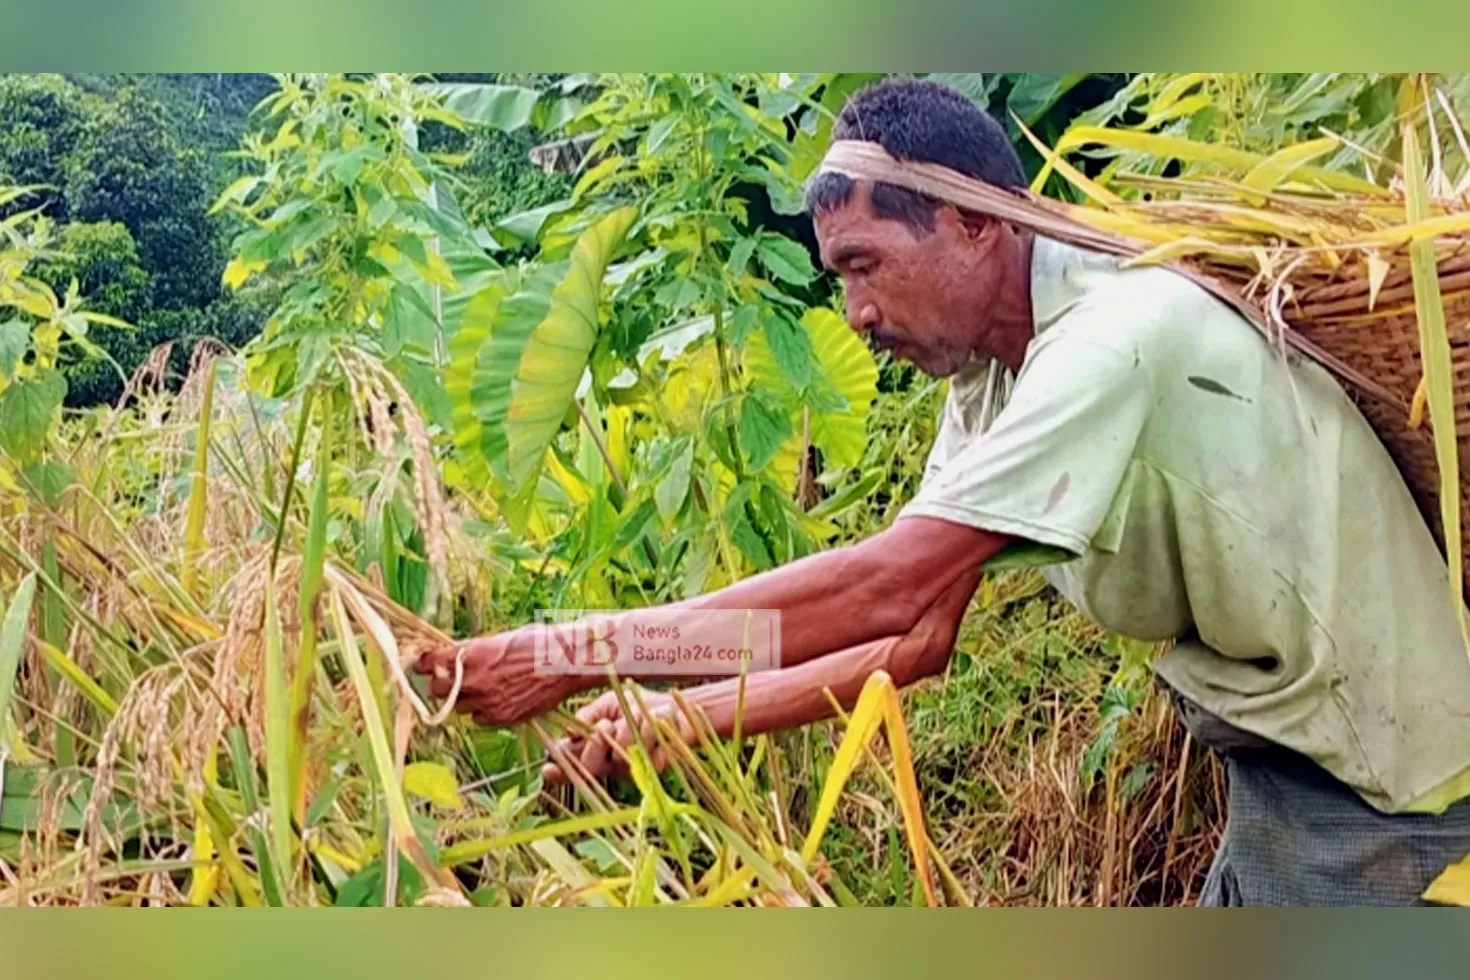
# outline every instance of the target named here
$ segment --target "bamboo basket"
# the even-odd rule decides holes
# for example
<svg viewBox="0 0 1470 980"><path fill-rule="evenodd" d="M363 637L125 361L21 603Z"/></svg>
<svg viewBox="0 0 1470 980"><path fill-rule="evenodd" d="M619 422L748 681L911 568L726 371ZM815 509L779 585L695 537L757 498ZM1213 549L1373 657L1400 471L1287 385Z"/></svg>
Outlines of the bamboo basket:
<svg viewBox="0 0 1470 980"><path fill-rule="evenodd" d="M1363 391L1345 379L1363 414L1389 452L1442 549L1444 545L1439 503L1440 481L1430 421L1426 412L1420 425L1412 408L1422 375L1419 333L1411 275L1406 259L1395 261L1370 310L1367 270L1351 270L1342 282L1321 283L1298 291L1298 300L1283 312L1289 327L1345 364L1397 396L1395 402ZM1470 507L1470 496L1463 476L1470 461L1470 242L1438 261L1438 271L1452 356L1456 431L1462 478L1458 489L1462 514ZM1467 582L1470 578L1470 524L1466 524L1462 539Z"/></svg>

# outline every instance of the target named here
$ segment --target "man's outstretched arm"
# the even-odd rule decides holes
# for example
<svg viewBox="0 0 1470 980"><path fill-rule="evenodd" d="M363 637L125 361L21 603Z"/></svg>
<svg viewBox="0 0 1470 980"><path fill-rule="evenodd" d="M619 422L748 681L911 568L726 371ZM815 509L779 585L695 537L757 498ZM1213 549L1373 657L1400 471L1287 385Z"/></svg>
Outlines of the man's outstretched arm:
<svg viewBox="0 0 1470 980"><path fill-rule="evenodd" d="M878 669L888 672L897 686L905 686L942 671L952 655L959 625L981 577L978 567L963 573L931 606L908 633L869 642L778 670L751 674L746 679L742 710L738 677L683 690L681 695L721 738L733 734L737 712L741 713L741 733L758 734L812 723L834 714L827 692L847 711L854 706L867 679ZM618 767L618 757L606 742L615 741L628 746L634 739L634 727L624 719L616 695L610 691L578 713L578 718L602 732L601 740L572 738L561 741L559 750L579 758L593 775L605 775ZM643 692L650 713L675 721L688 741L695 734L668 694ZM552 780L564 778L559 768L551 763L544 772ZM645 744L653 745L651 729L643 725Z"/></svg>
<svg viewBox="0 0 1470 980"><path fill-rule="evenodd" d="M1008 544L1009 537L934 518L911 516L859 544L820 553L703 596L662 607L666 609L761 609L781 611L781 663L792 668L820 656L908 635L944 593ZM484 724L512 724L521 722L579 692L606 682L599 674L538 674L533 663L540 627L532 626L469 642L465 653L459 707ZM433 651L420 662L419 669L432 675L431 690L436 697L444 697L451 688L457 649ZM631 670L622 675L635 681L652 675ZM684 636L684 642L699 643L699 636Z"/></svg>

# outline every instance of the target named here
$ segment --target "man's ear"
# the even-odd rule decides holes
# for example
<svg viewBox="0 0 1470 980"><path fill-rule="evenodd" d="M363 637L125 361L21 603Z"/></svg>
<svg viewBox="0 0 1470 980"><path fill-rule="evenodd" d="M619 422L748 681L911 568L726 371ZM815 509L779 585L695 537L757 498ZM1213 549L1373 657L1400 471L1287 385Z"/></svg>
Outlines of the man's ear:
<svg viewBox="0 0 1470 980"><path fill-rule="evenodd" d="M1000 228L1000 223L992 219L961 208L954 208L963 231L966 237L974 241L979 242L995 236Z"/></svg>

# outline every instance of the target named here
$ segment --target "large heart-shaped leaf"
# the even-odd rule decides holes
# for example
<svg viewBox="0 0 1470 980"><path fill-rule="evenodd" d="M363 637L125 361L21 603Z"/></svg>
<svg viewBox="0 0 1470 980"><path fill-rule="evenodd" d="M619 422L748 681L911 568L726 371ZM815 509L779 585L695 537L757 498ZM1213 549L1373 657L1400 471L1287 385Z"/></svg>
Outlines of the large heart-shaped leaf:
<svg viewBox="0 0 1470 980"><path fill-rule="evenodd" d="M452 407L453 436L460 466L467 477L474 485L483 486L491 475L483 449L483 426L479 411L479 402L474 393L480 366L480 355L487 347L492 328L506 293L514 288L513 277L508 276L492 282L475 294L465 309L449 343L450 361L444 373L444 386Z"/></svg>
<svg viewBox="0 0 1470 980"><path fill-rule="evenodd" d="M513 486L521 486L536 469L547 446L567 416L599 332L598 310L607 265L636 217L636 208L625 207L604 217L581 235L568 261L536 267L509 294L503 284L493 283L470 302L451 341L451 365L445 379L455 406L456 441L471 479L494 473Z"/></svg>
<svg viewBox="0 0 1470 980"><path fill-rule="evenodd" d="M878 369L868 348L837 312L824 308L813 308L802 317L802 325L808 337L817 368L816 376L802 389L797 389L783 371L763 332L754 333L746 347L744 358L745 377L755 386L780 400L793 415L793 433L771 463L789 486L794 484L801 444L803 410L810 412L810 438L832 466L854 466L860 461L866 444L866 421L877 392Z"/></svg>
<svg viewBox="0 0 1470 980"><path fill-rule="evenodd" d="M604 273L617 247L621 244L638 211L626 206L600 220L581 236L573 250L567 274L551 293L547 315L529 334L511 385L511 399L505 425L511 479L520 481L534 468L549 441L556 433L571 404L599 331L598 307L601 297Z"/></svg>

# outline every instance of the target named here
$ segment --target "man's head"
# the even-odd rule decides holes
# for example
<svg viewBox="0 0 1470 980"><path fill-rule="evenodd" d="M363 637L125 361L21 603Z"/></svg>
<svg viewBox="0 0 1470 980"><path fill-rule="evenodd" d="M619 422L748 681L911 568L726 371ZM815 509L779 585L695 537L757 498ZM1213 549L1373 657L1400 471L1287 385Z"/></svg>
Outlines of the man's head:
<svg viewBox="0 0 1470 980"><path fill-rule="evenodd" d="M877 348L888 349L933 375L951 375L976 354L1009 360L1021 318L1014 306L1018 289L1029 313L1025 238L1006 226L904 188L824 172L813 179L807 188L806 205L814 220L824 263L841 275L845 286L848 321ZM834 127L833 138L876 142L899 160L935 163L1002 188L1025 187L1021 163L1000 125L961 93L930 81L894 78L865 89L848 101Z"/></svg>

